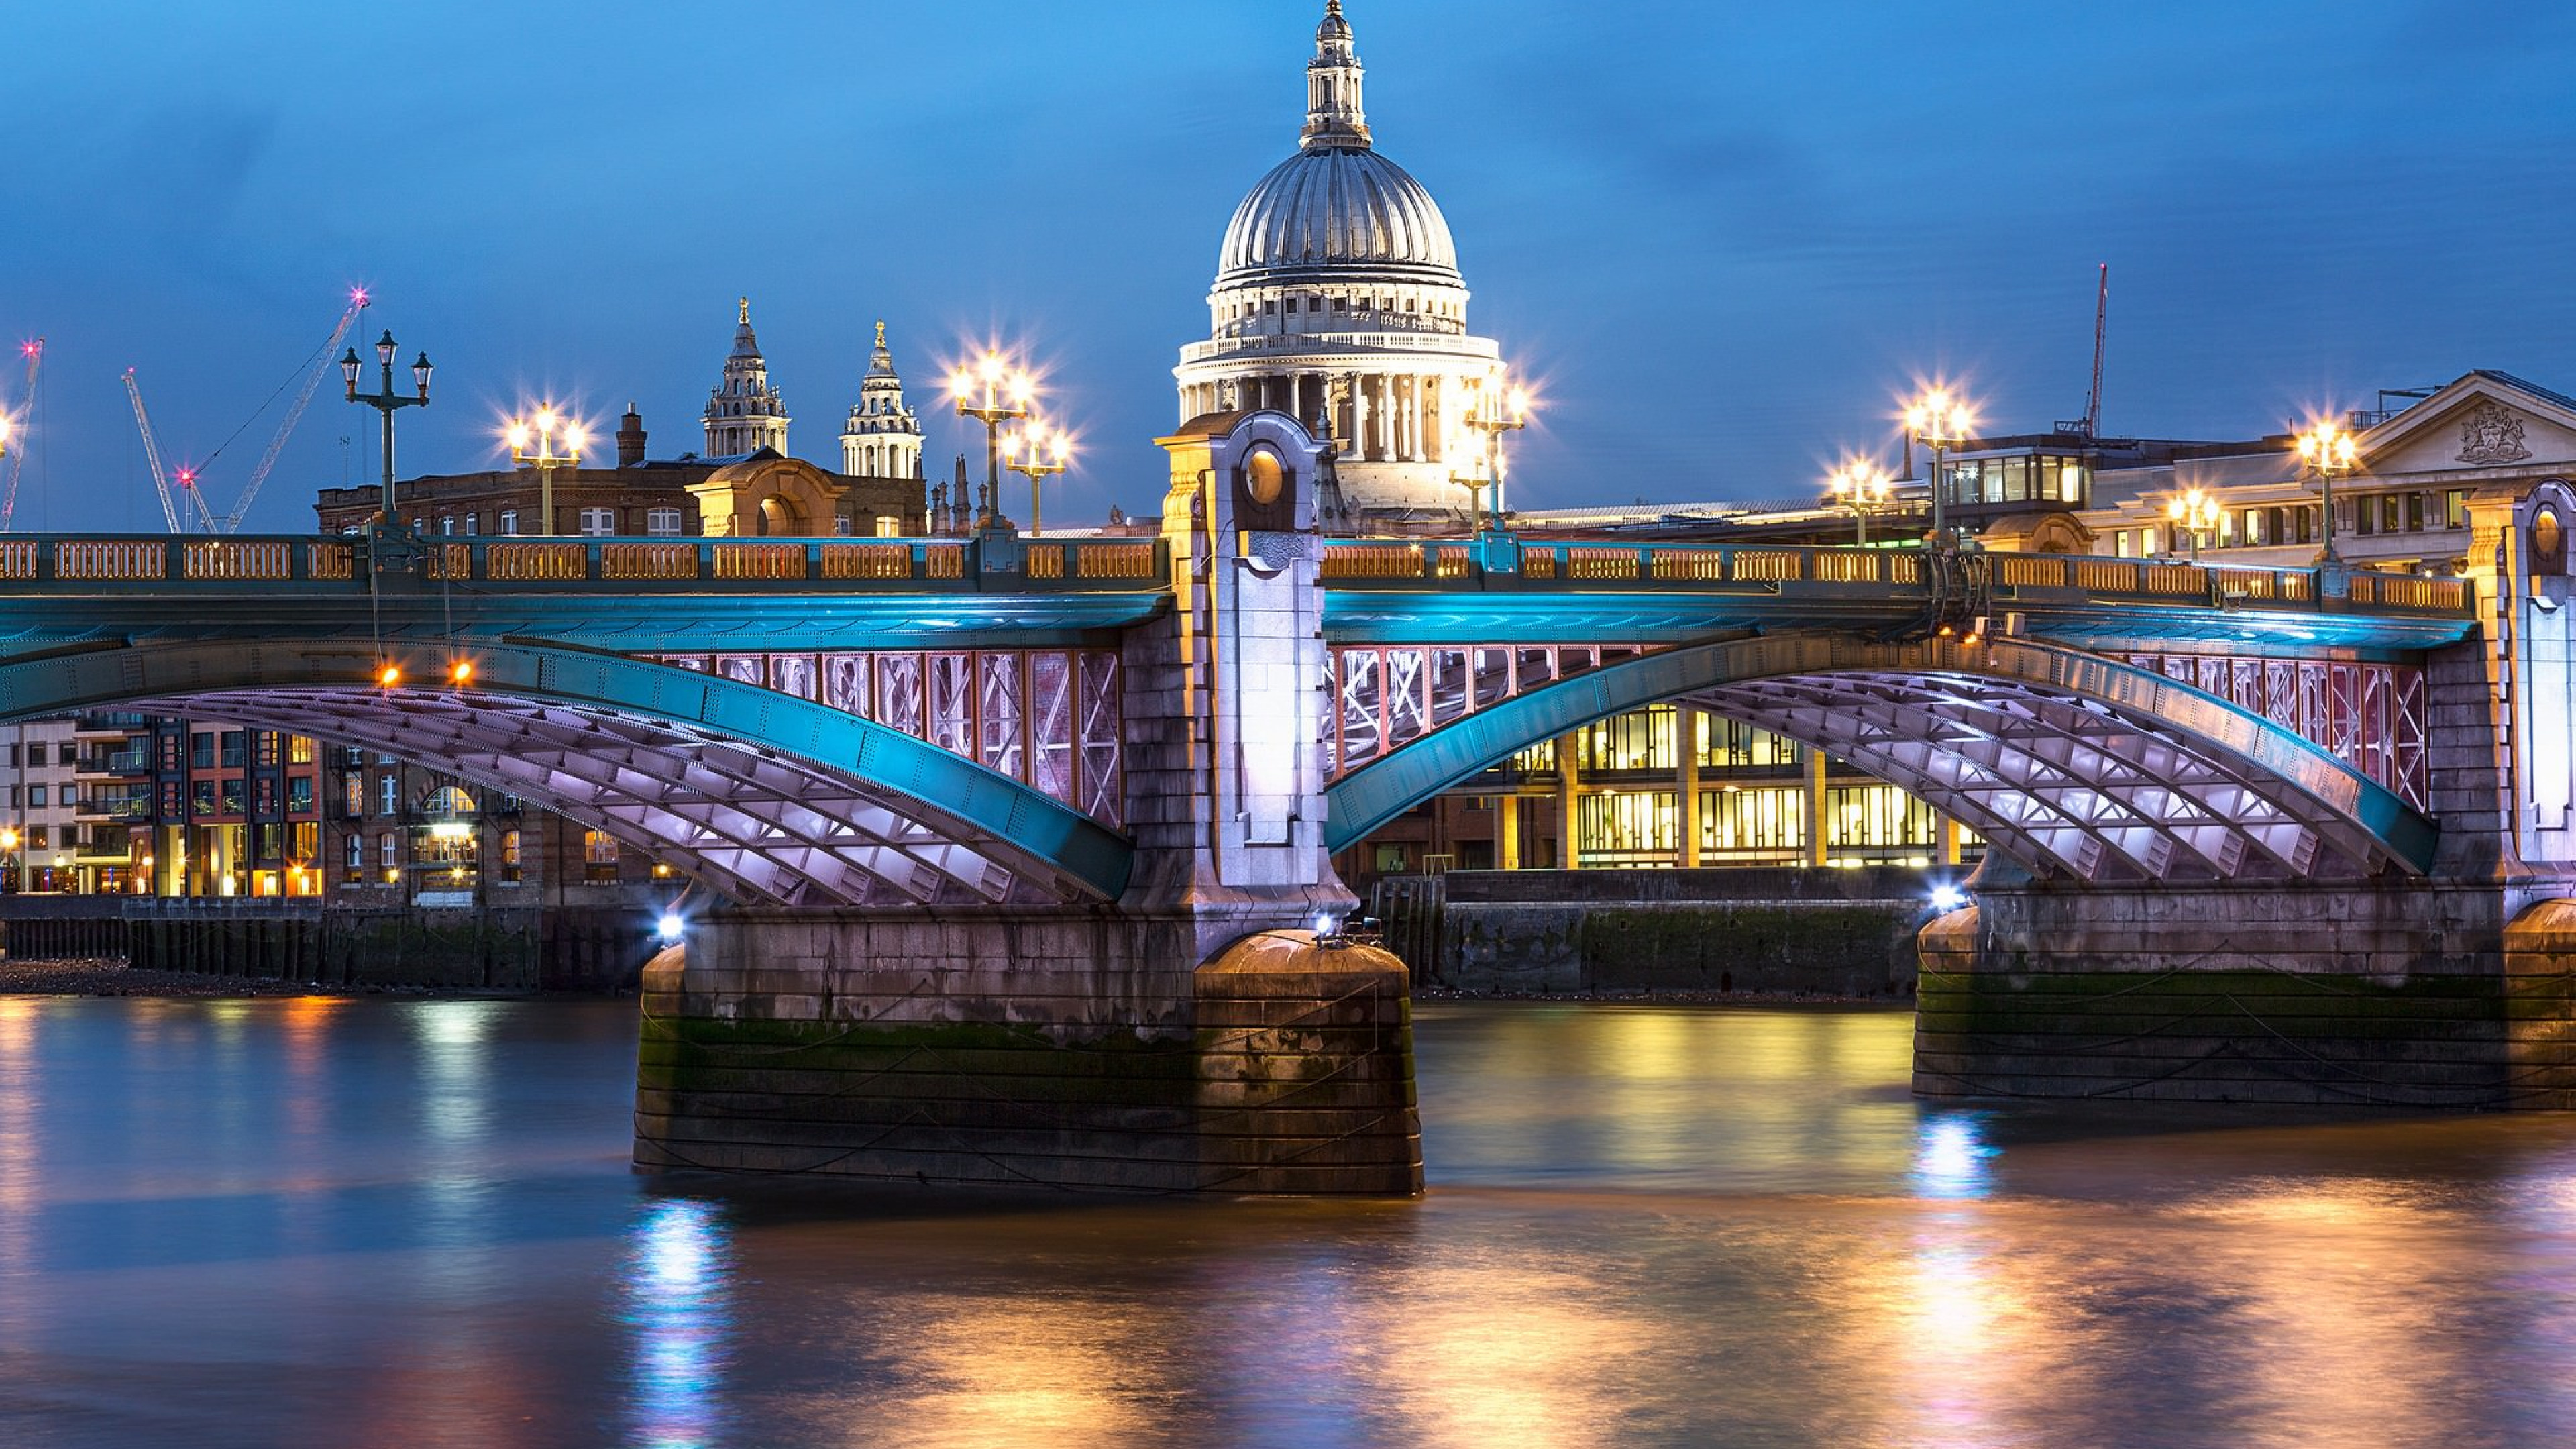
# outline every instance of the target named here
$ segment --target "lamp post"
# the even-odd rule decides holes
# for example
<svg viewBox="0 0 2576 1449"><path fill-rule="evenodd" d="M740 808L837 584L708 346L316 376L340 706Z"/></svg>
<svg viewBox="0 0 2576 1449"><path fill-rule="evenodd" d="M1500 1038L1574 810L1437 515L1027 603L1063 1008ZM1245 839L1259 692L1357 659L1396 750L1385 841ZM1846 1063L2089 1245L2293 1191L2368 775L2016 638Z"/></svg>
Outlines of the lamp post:
<svg viewBox="0 0 2576 1449"><path fill-rule="evenodd" d="M1478 533L1484 530L1484 512L1489 509L1495 529L1502 527L1504 504L1501 489L1507 470L1502 443L1502 435L1525 428L1531 400L1526 390L1508 386L1505 376L1497 374L1492 387L1484 390L1461 422L1464 427L1481 435L1485 474L1481 499L1474 479L1470 478L1471 512Z"/></svg>
<svg viewBox="0 0 2576 1449"><path fill-rule="evenodd" d="M1932 453L1930 484L1932 511L1932 535L1935 546L1947 546L1953 542L1946 522L1944 460L1946 450L1965 440L1972 418L1964 399L1954 397L1946 387L1934 387L1907 408L1903 418L1910 439L1928 445Z"/></svg>
<svg viewBox="0 0 2576 1449"><path fill-rule="evenodd" d="M2187 535L2190 562L2197 563L2201 532L2216 529L2223 512L2221 505L2202 488L2191 487L2168 502L2167 513L2176 528Z"/></svg>
<svg viewBox="0 0 2576 1449"><path fill-rule="evenodd" d="M2342 564L2334 546L2336 517L2333 494L2334 477L2353 470L2357 463L2357 448L2353 434L2338 425L2319 421L2296 438L2297 454L2321 484L2323 512L2322 548L2314 563L2331 569Z"/></svg>
<svg viewBox="0 0 2576 1449"><path fill-rule="evenodd" d="M1837 504L1850 510L1855 520L1855 546L1866 547L1866 518L1871 510L1885 506L1892 497L1893 481L1888 472L1873 463L1851 462L1837 469L1828 479L1828 493Z"/></svg>
<svg viewBox="0 0 2576 1449"><path fill-rule="evenodd" d="M580 426L569 419L559 417L551 405L540 406L531 419L511 419L506 436L515 465L536 467L540 483L540 524L534 532L541 537L554 534L555 513L552 489L554 469L563 466L578 466L586 438Z"/></svg>
<svg viewBox="0 0 2576 1449"><path fill-rule="evenodd" d="M427 405L433 366L422 351L411 368L416 386L415 395L405 396L395 393L393 375L397 346L388 329L375 347L381 366L381 386L376 394L360 394L357 387L362 364L354 347L349 348L340 363L346 385L348 401L373 406L382 416L382 512L386 527L395 526L394 415L402 407Z"/></svg>
<svg viewBox="0 0 2576 1449"><path fill-rule="evenodd" d="M1028 478L1031 489L1032 506L1031 537L1042 533L1042 503L1039 486L1046 477L1063 474L1068 468L1072 437L1062 428L1051 429L1033 418L1009 439L1003 454L1004 463L1011 470Z"/></svg>
<svg viewBox="0 0 2576 1449"><path fill-rule="evenodd" d="M989 348L973 367L959 367L951 377L951 392L959 416L980 419L988 432L988 465L983 514L978 520L978 527L988 523L999 510L1000 430L1004 421L1025 419L1029 416L1034 383L1026 371L1009 367L998 352Z"/></svg>
<svg viewBox="0 0 2576 1449"><path fill-rule="evenodd" d="M19 852L22 841L20 833L15 827L0 827L0 891L14 892L19 888L18 873Z"/></svg>

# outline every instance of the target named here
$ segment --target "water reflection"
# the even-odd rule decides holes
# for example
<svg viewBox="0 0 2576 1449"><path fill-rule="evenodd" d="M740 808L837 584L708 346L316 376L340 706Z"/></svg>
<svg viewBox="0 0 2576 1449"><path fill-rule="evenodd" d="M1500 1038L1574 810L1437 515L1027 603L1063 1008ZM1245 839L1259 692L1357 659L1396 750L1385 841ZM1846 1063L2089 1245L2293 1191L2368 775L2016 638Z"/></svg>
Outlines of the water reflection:
<svg viewBox="0 0 2576 1449"><path fill-rule="evenodd" d="M636 1221L621 1275L625 1322L632 1335L631 1387L628 1442L649 1449L704 1449L721 1442L723 1372L729 1347L730 1305L727 1278L731 1270L729 1232L720 1206L704 1201L674 1197L649 1203Z"/></svg>
<svg viewBox="0 0 2576 1449"><path fill-rule="evenodd" d="M1431 1194L1417 1204L1044 1202L956 1213L917 1197L643 1196L625 1164L635 1046L633 1004L0 1002L0 1443L850 1445L1245 1446L2098 1446L2146 1449L2564 1444L2576 1431L2576 1114L2403 1120L1923 1105L1908 1097L1903 1014L1427 1006L1418 1039Z"/></svg>
<svg viewBox="0 0 2576 1449"><path fill-rule="evenodd" d="M1919 1143L1909 1181L1916 1195L1935 1200L1975 1199L1987 1196L1994 1184L1989 1160L1997 1150L1984 1142L1980 1122L1974 1114L1938 1112L1925 1114L1919 1129Z"/></svg>

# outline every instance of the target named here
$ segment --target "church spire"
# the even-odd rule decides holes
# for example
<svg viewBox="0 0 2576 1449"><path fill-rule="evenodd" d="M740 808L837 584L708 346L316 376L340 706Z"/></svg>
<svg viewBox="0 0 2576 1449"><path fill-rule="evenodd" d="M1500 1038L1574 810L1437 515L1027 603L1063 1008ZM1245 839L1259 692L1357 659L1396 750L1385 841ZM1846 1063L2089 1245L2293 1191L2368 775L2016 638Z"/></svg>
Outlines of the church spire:
<svg viewBox="0 0 2576 1449"><path fill-rule="evenodd" d="M751 327L747 297L738 303L738 322L731 352L723 365L721 382L713 391L704 415L707 457L745 456L765 446L785 453L789 419L778 389L772 384Z"/></svg>
<svg viewBox="0 0 2576 1449"><path fill-rule="evenodd" d="M1317 30L1317 53L1309 65L1309 110L1300 138L1305 149L1366 148L1371 144L1362 103L1363 68L1354 48L1351 27L1342 15L1340 0L1327 0L1326 12Z"/></svg>

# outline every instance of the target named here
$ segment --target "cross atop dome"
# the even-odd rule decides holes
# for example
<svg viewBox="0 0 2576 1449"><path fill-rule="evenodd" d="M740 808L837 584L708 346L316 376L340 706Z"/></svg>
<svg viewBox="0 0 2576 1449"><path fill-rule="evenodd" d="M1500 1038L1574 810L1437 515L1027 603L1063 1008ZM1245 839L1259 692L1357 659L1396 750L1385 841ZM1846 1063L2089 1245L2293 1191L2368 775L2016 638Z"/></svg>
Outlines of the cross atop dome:
<svg viewBox="0 0 2576 1449"><path fill-rule="evenodd" d="M1317 53L1309 65L1309 110L1300 139L1307 150L1332 148L1367 149L1371 143L1362 103L1363 68L1354 48L1351 27L1342 15L1340 0L1327 0L1326 13L1317 30Z"/></svg>

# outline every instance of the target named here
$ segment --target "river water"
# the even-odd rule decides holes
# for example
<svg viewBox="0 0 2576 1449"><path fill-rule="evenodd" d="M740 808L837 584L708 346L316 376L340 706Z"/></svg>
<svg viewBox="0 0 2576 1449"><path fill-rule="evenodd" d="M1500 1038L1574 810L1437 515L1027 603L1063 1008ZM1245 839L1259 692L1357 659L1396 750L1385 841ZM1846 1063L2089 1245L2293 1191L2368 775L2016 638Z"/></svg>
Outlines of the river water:
<svg viewBox="0 0 2576 1449"><path fill-rule="evenodd" d="M633 1003L331 1000L177 1001L0 998L0 1445L1262 1446L2472 1446L2576 1443L2576 1120L2552 1116L2340 1119L2224 1109L1951 1109L1907 1096L1908 1017L1889 1011L1492 1004L1424 1006L1418 1044L1431 1193L1414 1204L1105 1202L980 1206L769 1187L674 1193L627 1172Z"/></svg>

